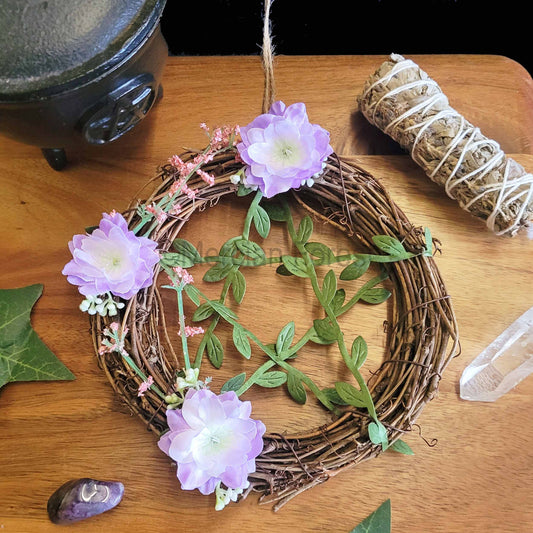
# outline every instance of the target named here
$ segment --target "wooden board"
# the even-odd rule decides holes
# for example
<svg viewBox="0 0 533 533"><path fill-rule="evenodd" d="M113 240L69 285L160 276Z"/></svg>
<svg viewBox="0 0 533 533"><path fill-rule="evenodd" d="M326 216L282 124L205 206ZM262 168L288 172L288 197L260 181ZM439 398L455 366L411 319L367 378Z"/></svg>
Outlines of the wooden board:
<svg viewBox="0 0 533 533"><path fill-rule="evenodd" d="M394 532L462 533L468 531L524 532L533 529L533 512L531 505L533 453L528 443L533 436L530 413L533 408L533 381L528 379L495 403L473 403L460 400L457 386L464 367L507 326L533 304L532 245L524 234L512 239L497 237L456 205L404 155L398 155L378 131L360 132L354 100L368 74L380 64L384 57L346 56L339 57L277 58L278 95L287 102L306 101L311 119L330 130L335 149L356 156L358 163L382 181L413 224L427 226L442 243L443 254L436 260L452 297L460 329L462 351L444 373L438 397L428 405L419 420L420 427L405 438L416 453L412 458L390 452L348 471L292 501L278 513L258 504L254 496L217 514L210 498L179 490L174 468L139 420L125 410L98 369L92 350L86 317L76 309L80 299L75 288L67 284L60 271L69 258L66 244L72 235L97 222L102 211L123 209L161 163L183 146L203 147L205 139L197 124L246 123L257 114L261 95L261 69L257 58L171 58L166 70L164 99L138 129L117 144L99 149L83 149L71 154L72 167L60 174L49 169L36 149L3 139L0 145L0 188L3 208L0 214L1 288L10 288L42 282L45 290L32 315L33 326L45 342L76 375L76 382L11 384L0 390L0 532L28 533L57 531L46 516L46 499L65 480L85 476L123 481L127 490L121 505L110 513L63 529L82 532L186 529L191 532L226 531L290 531L347 533L385 500L391 498ZM416 56L412 58L439 81L456 107L501 142L503 147L527 168L533 168L531 81L520 66L504 58L489 56ZM268 280L267 293L255 283L239 313L267 339L273 337L282 325L293 318L301 329L314 315L308 289L298 282L290 290L270 272L258 275ZM301 407L288 401L283 391L250 391L256 415L265 421L270 430L299 429L323 423L327 417L315 405ZM207 249L239 231L245 206L224 202L187 225L183 235ZM361 306L346 321L346 331L364 334L372 348L367 372L378 366L384 347L383 320L387 317L387 306ZM301 365L317 380L331 383L343 373L333 351L303 353ZM340 249L350 243L334 229L316 224L322 239ZM231 358L213 378L221 381L244 366L241 358Z"/></svg>

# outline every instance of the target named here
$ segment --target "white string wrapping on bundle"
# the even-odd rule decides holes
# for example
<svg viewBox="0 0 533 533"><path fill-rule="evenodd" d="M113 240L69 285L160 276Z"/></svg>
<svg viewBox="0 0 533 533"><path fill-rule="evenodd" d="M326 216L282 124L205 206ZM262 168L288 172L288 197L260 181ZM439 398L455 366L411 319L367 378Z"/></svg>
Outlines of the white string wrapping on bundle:
<svg viewBox="0 0 533 533"><path fill-rule="evenodd" d="M504 153L497 142L484 136L481 131L450 106L447 98L437 83L433 80L412 61L397 54L392 54L389 61L385 62L367 82L358 100L361 111L366 118L400 144L433 181L443 186L448 196L457 200L463 209L485 220L487 227L498 235L515 235L521 228L529 226L533 211L533 174L526 172L523 167Z"/></svg>

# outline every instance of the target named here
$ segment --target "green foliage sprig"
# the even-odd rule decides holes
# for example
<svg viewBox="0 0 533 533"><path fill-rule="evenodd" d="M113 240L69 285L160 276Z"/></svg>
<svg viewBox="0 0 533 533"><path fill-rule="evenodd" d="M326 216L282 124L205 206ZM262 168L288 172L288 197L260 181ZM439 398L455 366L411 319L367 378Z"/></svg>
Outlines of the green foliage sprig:
<svg viewBox="0 0 533 533"><path fill-rule="evenodd" d="M192 321L200 322L211 319L198 348L192 367L199 368L205 353L216 369L222 365L224 354L223 346L215 332L220 319L232 326L232 341L237 351L247 359L251 358L253 344L269 358L249 376L242 372L228 380L222 387L222 391L235 391L239 396L254 385L266 388L285 386L294 401L304 405L309 391L328 409L340 413L340 405L366 409L371 420L367 427L371 441L385 449L389 446L386 429L380 421L369 389L360 371L369 353L365 339L358 335L349 346L337 319L360 301L370 304L383 303L392 294L387 289L378 285L389 277L383 266L379 274L362 285L349 298L344 288L338 288L338 281L354 281L362 277L373 263L382 264L408 260L420 255L432 256L433 243L429 229L425 233L426 248L419 254L414 254L406 250L400 241L388 235L377 235L372 238L375 247L384 254L366 254L360 253L336 255L328 246L311 240L313 233L313 222L310 216L303 217L297 228L286 199L276 203L262 202L262 194L258 191L249 206L240 235L229 239L221 247L217 255L202 256L192 243L180 238L173 242L173 251L164 253L161 264L170 273L174 267L188 268L205 263L213 264L202 277L207 282L223 282L219 300L212 300L196 287L187 285L186 293L196 306ZM274 343L265 343L239 322L238 316L227 306L226 301L230 293L237 304L242 303L246 290L246 279L240 268L265 266L269 264L278 264L276 271L279 275L300 277L309 280L314 293L323 310L323 316L316 318L300 338L296 338L295 324L291 321L283 326ZM357 386L343 381L336 382L332 388L321 388L308 376L291 363L308 342L337 346L340 356L354 378ZM268 257L261 245L250 237L252 227L263 240L269 235L272 223L284 223L297 254ZM338 277L334 270L327 267L340 262L349 262ZM182 290L178 290L179 313L183 316ZM243 196L251 191L241 187L238 195ZM191 365L188 352L185 352L186 366ZM326 273L321 276L321 267L326 267Z"/></svg>

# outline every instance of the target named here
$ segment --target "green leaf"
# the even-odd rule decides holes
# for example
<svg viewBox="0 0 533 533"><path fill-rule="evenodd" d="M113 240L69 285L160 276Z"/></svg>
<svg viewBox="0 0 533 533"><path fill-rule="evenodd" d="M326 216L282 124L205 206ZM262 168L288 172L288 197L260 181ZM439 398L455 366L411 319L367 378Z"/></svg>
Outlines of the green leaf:
<svg viewBox="0 0 533 533"><path fill-rule="evenodd" d="M391 533L391 502L390 499L382 503L379 507L354 529L349 533Z"/></svg>
<svg viewBox="0 0 533 533"><path fill-rule="evenodd" d="M337 288L337 279L334 271L330 269L325 276L323 281L322 290L322 296L324 300L324 305L329 305L331 301L335 295Z"/></svg>
<svg viewBox="0 0 533 533"><path fill-rule="evenodd" d="M215 334L211 332L207 338L206 347L207 354L210 361L216 368L220 368L222 364L224 352L223 346L218 338Z"/></svg>
<svg viewBox="0 0 533 533"><path fill-rule="evenodd" d="M266 211L259 205L257 205L254 213L252 219L257 231L261 237L266 238L270 231L271 226L270 219Z"/></svg>
<svg viewBox="0 0 533 533"><path fill-rule="evenodd" d="M190 261L194 264L201 261L202 259L199 253L195 247L191 243L184 239L178 238L173 241L172 246L177 252L177 253L185 258L189 258Z"/></svg>
<svg viewBox="0 0 533 533"><path fill-rule="evenodd" d="M42 293L43 287L42 283L15 289L0 289L0 388L9 382L26 381L71 380L76 378L57 358L41 340L31 326L30 317L32 308Z"/></svg>
<svg viewBox="0 0 533 533"><path fill-rule="evenodd" d="M379 235L372 237L372 240L377 247L388 254L394 256L403 256L408 255L408 253L401 242L395 238L387 235Z"/></svg>
<svg viewBox="0 0 533 533"><path fill-rule="evenodd" d="M232 290L233 296L236 302L236 303L240 304L243 300L246 289L246 281L244 276L239 270L235 270L232 275L231 282L232 280Z"/></svg>
<svg viewBox="0 0 533 533"><path fill-rule="evenodd" d="M204 320L210 317L215 311L211 305L207 301L198 307L193 314L192 321L197 322Z"/></svg>
<svg viewBox="0 0 533 533"><path fill-rule="evenodd" d="M90 227L86 227L85 230L87 234L91 234L97 229L99 229L99 226L88 226Z"/></svg>
<svg viewBox="0 0 533 533"><path fill-rule="evenodd" d="M357 407L366 407L366 403L363 392L352 385L348 383L342 382L335 382L335 389L340 398L349 405Z"/></svg>
<svg viewBox="0 0 533 533"><path fill-rule="evenodd" d="M360 299L365 302L371 304L379 304L383 302L389 298L392 293L386 289L382 288L369 288L365 290L360 294Z"/></svg>
<svg viewBox="0 0 533 533"><path fill-rule="evenodd" d="M170 252L166 252L161 255L160 260L161 264L170 267L175 267L179 266L183 268L189 268L195 265L195 262L189 257L185 255L178 253Z"/></svg>
<svg viewBox="0 0 533 533"><path fill-rule="evenodd" d="M241 183L239 183L237 194L238 197L243 197L255 191L251 188L249 188L245 186Z"/></svg>
<svg viewBox="0 0 533 533"><path fill-rule="evenodd" d="M301 221L298 228L297 233L297 238L300 243L306 243L312 235L313 231L313 222L310 216L306 215Z"/></svg>
<svg viewBox="0 0 533 533"><path fill-rule="evenodd" d="M269 202L265 201L262 205L269 217L272 221L285 222L290 219L290 213L285 204L281 204L275 201L271 201Z"/></svg>
<svg viewBox="0 0 533 533"><path fill-rule="evenodd" d="M252 241L245 239L241 239L234 242L239 251L244 255L254 260L265 260L265 253L261 247L256 243Z"/></svg>
<svg viewBox="0 0 533 533"><path fill-rule="evenodd" d="M235 324L233 328L233 335L232 333L233 342L236 348L245 358L250 359L251 355L251 346L245 329L239 324Z"/></svg>
<svg viewBox="0 0 533 533"><path fill-rule="evenodd" d="M358 336L353 342L351 349L351 357L354 364L357 369L360 369L364 363L367 357L368 353L368 349L366 341L364 340L362 336Z"/></svg>
<svg viewBox="0 0 533 533"><path fill-rule="evenodd" d="M217 301L210 300L206 303L210 306L222 317L227 320L237 320L237 316L234 312L222 303Z"/></svg>
<svg viewBox="0 0 533 533"><path fill-rule="evenodd" d="M288 373L287 380L287 388L290 395L297 403L302 404L306 404L307 394L301 380L300 376L295 372L293 371Z"/></svg>
<svg viewBox="0 0 533 533"><path fill-rule="evenodd" d="M303 278L308 278L309 276L307 266L303 258L285 255L286 256L282 256L282 260L283 264L290 273Z"/></svg>
<svg viewBox="0 0 533 533"><path fill-rule="evenodd" d="M184 286L184 288L185 292L192 302L198 306L200 305L200 298L198 289L192 285L188 284Z"/></svg>
<svg viewBox="0 0 533 533"><path fill-rule="evenodd" d="M262 374L260 377L256 378L255 383L260 386L267 388L274 388L284 384L287 380L287 374L283 372L279 371L272 371Z"/></svg>
<svg viewBox="0 0 533 533"><path fill-rule="evenodd" d="M375 444L381 445L384 450L388 448L388 440L387 431L385 427L382 423L378 421L374 421L369 424L368 428L368 432L370 440Z"/></svg>
<svg viewBox="0 0 533 533"><path fill-rule="evenodd" d="M295 323L291 321L286 325L282 329L277 338L276 345L276 351L278 355L282 355L285 351L289 349L295 334Z"/></svg>
<svg viewBox="0 0 533 533"><path fill-rule="evenodd" d="M425 242L425 250L424 255L427 256L432 257L433 253L433 245L432 236L429 228L427 227L426 227L424 232Z"/></svg>
<svg viewBox="0 0 533 533"><path fill-rule="evenodd" d="M219 255L223 257L233 257L237 251L237 246L236 248L235 241L235 237L231 238L222 245L219 252Z"/></svg>
<svg viewBox="0 0 533 533"><path fill-rule="evenodd" d="M246 379L246 374L243 372L229 379L221 388L221 392L233 391L237 391L244 383Z"/></svg>
<svg viewBox="0 0 533 533"><path fill-rule="evenodd" d="M339 331L338 326L331 321L327 316L326 318L322 319L314 319L313 324L314 328L319 338L325 341L334 341L338 339Z"/></svg>
<svg viewBox="0 0 533 533"><path fill-rule="evenodd" d="M335 261L335 256L331 249L322 243L318 242L308 242L304 245L307 252L321 260L321 264L328 264Z"/></svg>
<svg viewBox="0 0 533 533"><path fill-rule="evenodd" d="M207 282L217 282L225 279L232 270L233 264L229 262L220 262L216 264L204 273L203 280Z"/></svg>
<svg viewBox="0 0 533 533"><path fill-rule="evenodd" d="M335 388L323 388L322 392L330 402L339 405L350 405L342 399L338 393Z"/></svg>
<svg viewBox="0 0 533 533"><path fill-rule="evenodd" d="M394 451L402 454L409 455L414 455L414 452L407 443L400 439L396 441L389 447L389 448Z"/></svg>
<svg viewBox="0 0 533 533"><path fill-rule="evenodd" d="M294 275L284 266L286 265L280 264L276 269L276 273L283 276L290 276Z"/></svg>
<svg viewBox="0 0 533 533"><path fill-rule="evenodd" d="M349 281L357 279L361 277L368 269L370 265L370 261L368 257L364 256L364 257L359 258L343 269L340 275L340 279L344 281Z"/></svg>
<svg viewBox="0 0 533 533"><path fill-rule="evenodd" d="M334 296L331 301L330 304L332 310L335 315L338 316L339 312L343 305L345 300L346 295L345 290L341 288L336 291Z"/></svg>

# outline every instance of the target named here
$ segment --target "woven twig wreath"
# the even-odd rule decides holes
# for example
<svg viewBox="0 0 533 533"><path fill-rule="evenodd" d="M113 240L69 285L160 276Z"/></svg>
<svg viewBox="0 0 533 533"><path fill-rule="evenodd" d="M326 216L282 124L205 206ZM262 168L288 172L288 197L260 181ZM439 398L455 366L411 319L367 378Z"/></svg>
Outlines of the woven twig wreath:
<svg viewBox="0 0 533 533"><path fill-rule="evenodd" d="M427 402L434 397L444 369L457 350L458 340L455 315L442 278L432 257L420 255L411 259L386 265L393 288L393 319L387 333L388 352L369 384L380 420L387 429L389 442L393 442L410 429ZM257 471L249 476L250 488L263 494L263 498L280 506L302 491L321 483L344 469L381 454L382 448L369 440L367 428L370 421L366 409L348 407L344 414L329 424L298 435L266 434L264 450L256 460ZM314 215L331 223L368 249L375 252L371 236L388 235L400 240L408 251L419 254L425 248L424 231L412 225L379 182L366 171L333 154L328 159L323 178L311 188L306 187L292 192L297 202ZM135 362L147 375L151 375L159 389L170 392L180 366L167 332L156 273L153 285L139 292L121 312L122 326L129 329L125 347ZM166 430L165 403L151 389L141 398L137 393L142 380L117 352L99 352L107 319L97 316L92 321L93 340L99 363L116 391L153 432L159 435ZM194 201L183 194L176 200L181 209L179 218L169 218L152 233L151 238L157 242L161 251L167 251L186 223L196 212L215 205L221 197L236 193L237 187L228 179L243 165L235 160L235 151L219 154L205 169L216 177L215 185L208 186L198 177L187 184L197 192ZM132 204L125 214L131 229L138 223L137 205L156 202L165 195L176 178L174 167L166 166L157 178L160 182L150 198ZM186 161L198 154L191 151L181 157Z"/></svg>

